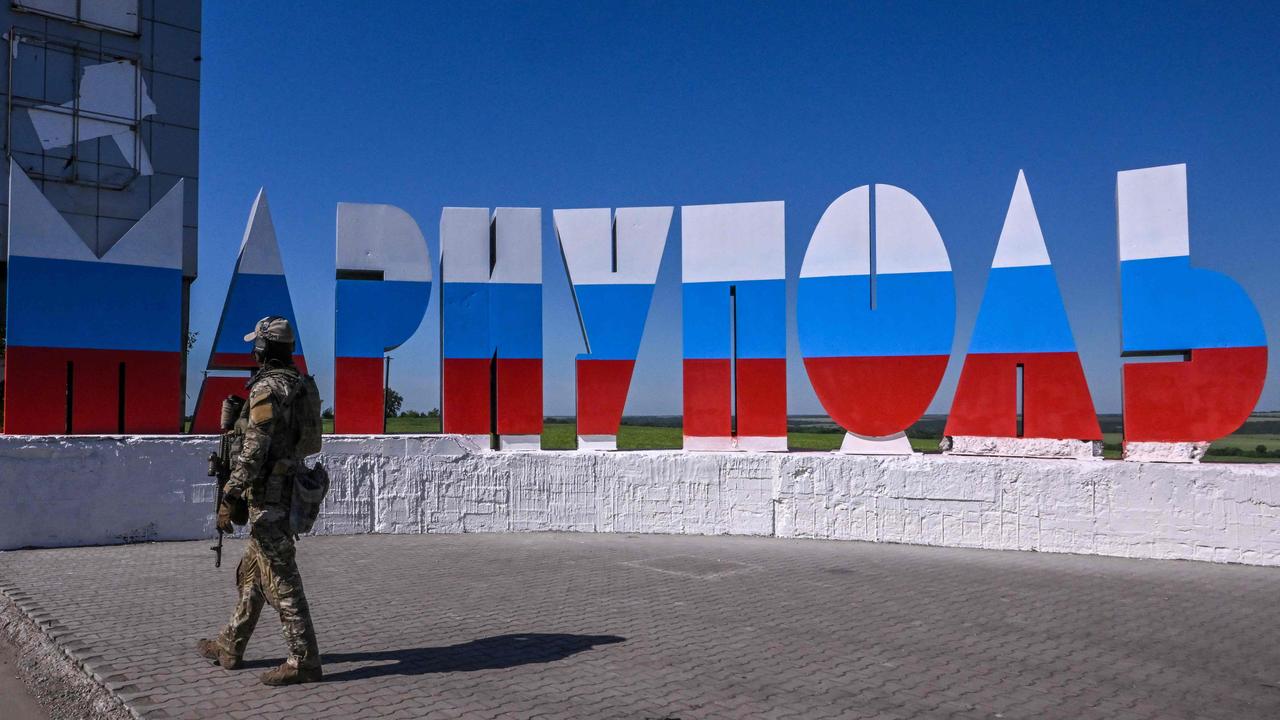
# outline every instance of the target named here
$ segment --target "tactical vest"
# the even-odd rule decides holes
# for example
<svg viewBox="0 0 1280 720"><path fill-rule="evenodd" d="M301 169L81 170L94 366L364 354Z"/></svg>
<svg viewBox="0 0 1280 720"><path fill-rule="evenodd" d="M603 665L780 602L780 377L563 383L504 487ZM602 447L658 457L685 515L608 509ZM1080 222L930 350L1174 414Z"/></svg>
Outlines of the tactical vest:
<svg viewBox="0 0 1280 720"><path fill-rule="evenodd" d="M288 390L282 392L275 382L271 385L275 415L272 420L269 446L262 471L253 480L248 494L251 504L282 506L288 514L291 531L296 535L310 531L318 516L329 485L328 475L321 463L307 469L302 458L320 452L322 430L321 399L313 376L298 374L292 367L263 369L250 384L250 396L258 384L274 378L284 378ZM241 432L249 425L251 409L246 401L237 427Z"/></svg>
<svg viewBox="0 0 1280 720"><path fill-rule="evenodd" d="M300 432L294 419L296 414L290 411L288 399L302 381L298 373L293 368L269 368L258 372L249 387L250 398L256 386L273 378L283 378L287 383L288 391L283 397L274 386L272 392L277 414L272 419L267 457L257 477L253 478L248 494L251 504L282 505L287 508L290 504L292 487L292 477L296 469L301 466L301 458L296 450ZM250 403L246 402L240 419L246 428L250 422Z"/></svg>

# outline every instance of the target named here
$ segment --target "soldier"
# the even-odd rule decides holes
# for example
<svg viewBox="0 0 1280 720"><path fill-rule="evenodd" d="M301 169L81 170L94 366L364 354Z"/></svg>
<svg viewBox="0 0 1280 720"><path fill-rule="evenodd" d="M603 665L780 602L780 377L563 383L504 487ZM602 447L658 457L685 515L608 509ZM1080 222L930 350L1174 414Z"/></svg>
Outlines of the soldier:
<svg viewBox="0 0 1280 720"><path fill-rule="evenodd" d="M277 686L322 680L321 659L295 556L295 539L289 520L293 473L303 468L298 448L301 427L307 423L319 424L320 418L300 418L296 412L309 404L292 402L303 379L291 360L296 340L289 322L280 316L264 317L244 339L254 343L254 356L259 368L249 384L249 399L245 404L237 427L244 427L241 449L234 457L230 478L226 485L224 502L218 507L217 526L225 532L233 532L233 515L241 523L246 503L250 537L236 572L239 599L229 622L216 639L201 639L197 645L198 653L227 669L238 668L265 601L278 611L289 652L287 661L260 676L263 684Z"/></svg>

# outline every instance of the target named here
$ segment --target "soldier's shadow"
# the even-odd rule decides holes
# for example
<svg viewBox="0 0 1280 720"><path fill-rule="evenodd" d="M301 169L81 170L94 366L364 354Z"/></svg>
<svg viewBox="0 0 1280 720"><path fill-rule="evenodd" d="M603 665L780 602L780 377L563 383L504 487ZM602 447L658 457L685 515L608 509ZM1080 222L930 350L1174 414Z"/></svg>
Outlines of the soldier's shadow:
<svg viewBox="0 0 1280 720"><path fill-rule="evenodd" d="M345 653L321 653L326 668L325 681L346 681L393 675L414 675L510 668L521 665L554 662L601 645L623 642L625 638L619 636L536 633L518 633L483 638L456 645L380 651ZM329 672L329 668L350 663L369 663L355 669ZM263 660L246 663L249 667L274 665L280 662Z"/></svg>

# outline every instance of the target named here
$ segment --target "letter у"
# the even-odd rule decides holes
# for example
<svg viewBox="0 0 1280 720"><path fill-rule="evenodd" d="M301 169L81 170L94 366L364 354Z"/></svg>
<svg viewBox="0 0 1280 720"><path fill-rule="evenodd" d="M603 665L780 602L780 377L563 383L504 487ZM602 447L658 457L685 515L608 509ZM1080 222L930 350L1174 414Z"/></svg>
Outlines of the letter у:
<svg viewBox="0 0 1280 720"><path fill-rule="evenodd" d="M672 217L672 207L648 207L644 208L619 208L614 216L608 208L557 210L553 214L557 237L571 285L587 352L576 357L576 418L579 449L616 450L616 440Z"/></svg>

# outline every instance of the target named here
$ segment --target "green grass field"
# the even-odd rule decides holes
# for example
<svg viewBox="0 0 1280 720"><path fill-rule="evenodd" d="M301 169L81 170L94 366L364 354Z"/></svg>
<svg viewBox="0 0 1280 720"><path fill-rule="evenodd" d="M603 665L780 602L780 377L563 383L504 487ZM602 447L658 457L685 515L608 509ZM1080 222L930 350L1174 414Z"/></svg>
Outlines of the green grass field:
<svg viewBox="0 0 1280 720"><path fill-rule="evenodd" d="M620 429L618 437L619 449L679 449L682 445L681 427L677 426L661 426L624 424ZM544 423L542 438L542 448L549 450L567 450L575 448L575 426L572 422L551 421ZM794 432L789 434L789 446L794 450L833 450L839 447L843 435L832 432ZM438 418L412 418L399 417L387 419L387 432L396 434L440 433L440 422ZM912 441L919 451L937 450L937 440ZM332 432L332 420L325 420L325 432Z"/></svg>
<svg viewBox="0 0 1280 720"><path fill-rule="evenodd" d="M1214 443L1205 459L1206 462L1280 462L1272 453L1280 454L1280 433L1251 431L1257 429L1274 430L1275 414L1263 413L1255 416L1237 433ZM683 443L678 419L662 418L640 423L624 423L619 430L618 447L623 450L662 449L679 449ZM790 419L789 446L792 451L831 451L839 448L843 436L826 418L798 417ZM541 447L548 450L569 450L575 447L575 427L568 419L555 418L545 421ZM386 432L394 434L431 434L440 432L440 418L414 417L388 418ZM919 453L938 453L940 421L933 416L921 422L921 437L910 437L912 445ZM1121 433L1107 431L1104 435L1105 456L1112 459L1120 458ZM332 432L332 420L325 420L325 432ZM1266 447L1266 454L1258 454L1259 445Z"/></svg>

